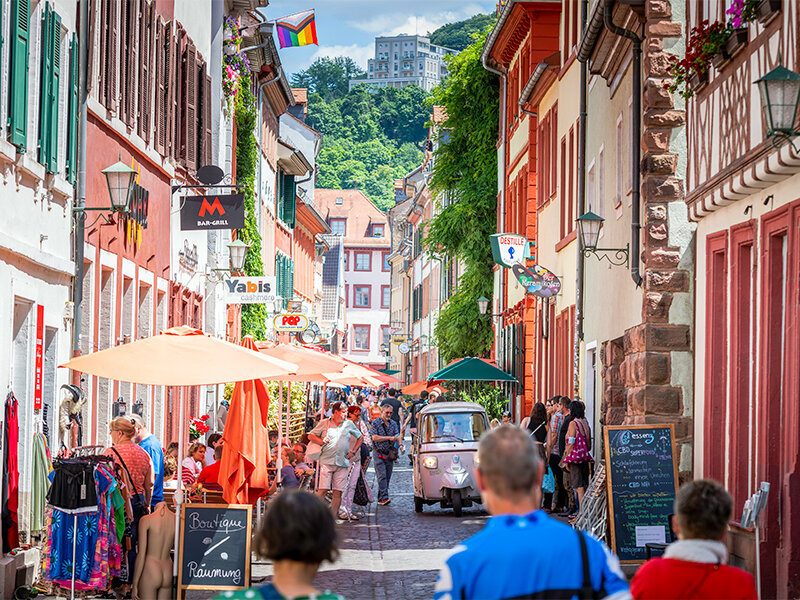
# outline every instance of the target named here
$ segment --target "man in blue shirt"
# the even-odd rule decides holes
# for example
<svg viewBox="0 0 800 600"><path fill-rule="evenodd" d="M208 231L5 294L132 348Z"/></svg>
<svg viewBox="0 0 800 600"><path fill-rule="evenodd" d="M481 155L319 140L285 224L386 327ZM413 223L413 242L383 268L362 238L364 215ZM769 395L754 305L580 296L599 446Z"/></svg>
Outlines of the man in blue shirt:
<svg viewBox="0 0 800 600"><path fill-rule="evenodd" d="M160 441L151 433L146 428L143 421L139 415L133 414L130 418L134 425L136 432L134 436L133 441L139 445L150 456L153 468L154 478L154 482L151 500L151 507L154 508L158 503L163 501L164 473L164 456Z"/></svg>
<svg viewBox="0 0 800 600"><path fill-rule="evenodd" d="M479 446L475 478L485 506L492 516L481 531L454 548L439 574L434 595L435 600L501 600L515 598L608 598L622 600L631 597L617 558L602 542L549 517L540 507L543 464L530 437L518 427L503 425L485 435Z"/></svg>

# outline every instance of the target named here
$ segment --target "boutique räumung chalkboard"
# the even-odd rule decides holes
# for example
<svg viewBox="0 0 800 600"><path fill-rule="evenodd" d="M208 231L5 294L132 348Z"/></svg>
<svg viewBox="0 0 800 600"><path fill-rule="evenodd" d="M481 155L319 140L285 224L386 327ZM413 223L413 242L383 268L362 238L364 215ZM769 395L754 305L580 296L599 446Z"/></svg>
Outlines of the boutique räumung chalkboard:
<svg viewBox="0 0 800 600"><path fill-rule="evenodd" d="M678 479L675 452L674 427L670 425L647 425L607 426L604 431L607 493L609 501L609 518L612 548L622 563L637 563L646 560L646 543L668 543L670 530L669 519L672 514Z"/></svg>
<svg viewBox="0 0 800 600"><path fill-rule="evenodd" d="M250 545L252 524L251 517L252 506L246 505L205 504L184 504L181 511L179 567L179 585L181 589L231 590L247 588L250 584Z"/></svg>

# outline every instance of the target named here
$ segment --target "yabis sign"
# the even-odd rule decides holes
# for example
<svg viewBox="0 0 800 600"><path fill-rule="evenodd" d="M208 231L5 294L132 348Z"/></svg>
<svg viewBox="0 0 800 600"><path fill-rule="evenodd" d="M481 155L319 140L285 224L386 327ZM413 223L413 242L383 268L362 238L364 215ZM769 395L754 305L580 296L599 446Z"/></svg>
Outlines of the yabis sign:
<svg viewBox="0 0 800 600"><path fill-rule="evenodd" d="M227 304L233 304L272 303L276 298L275 292L276 282L276 277L272 276L267 276L263 277L241 277L225 279L225 300Z"/></svg>

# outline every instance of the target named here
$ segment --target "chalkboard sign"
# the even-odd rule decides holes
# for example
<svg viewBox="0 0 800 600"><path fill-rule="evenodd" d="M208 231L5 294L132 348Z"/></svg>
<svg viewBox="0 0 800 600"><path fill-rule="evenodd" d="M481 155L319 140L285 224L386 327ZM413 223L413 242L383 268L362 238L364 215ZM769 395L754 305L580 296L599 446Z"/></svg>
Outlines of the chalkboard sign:
<svg viewBox="0 0 800 600"><path fill-rule="evenodd" d="M179 567L179 585L181 589L234 590L247 588L250 584L251 505L203 504L182 504L181 516Z"/></svg>
<svg viewBox="0 0 800 600"><path fill-rule="evenodd" d="M628 426L607 426L604 431L607 494L609 501L609 517L612 547L623 564L639 563L646 560L646 543L670 543L669 515L673 514L673 506L677 488L677 469L673 425L632 425Z"/></svg>

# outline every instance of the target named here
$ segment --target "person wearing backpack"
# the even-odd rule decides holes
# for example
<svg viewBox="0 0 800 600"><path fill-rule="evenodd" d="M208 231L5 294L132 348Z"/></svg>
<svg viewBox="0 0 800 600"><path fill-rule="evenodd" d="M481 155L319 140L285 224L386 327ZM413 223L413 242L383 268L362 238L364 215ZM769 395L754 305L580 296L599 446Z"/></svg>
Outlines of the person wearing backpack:
<svg viewBox="0 0 800 600"><path fill-rule="evenodd" d="M590 465L593 461L591 454L591 434L589 425L585 417L585 409L583 403L579 401L572 401L570 405L570 414L572 418L568 426L566 437L566 445L562 461L565 469L568 473L572 487L577 492L577 502L579 507L589 484Z"/></svg>

